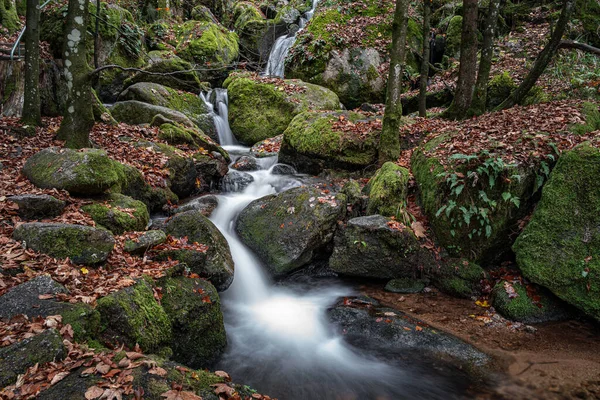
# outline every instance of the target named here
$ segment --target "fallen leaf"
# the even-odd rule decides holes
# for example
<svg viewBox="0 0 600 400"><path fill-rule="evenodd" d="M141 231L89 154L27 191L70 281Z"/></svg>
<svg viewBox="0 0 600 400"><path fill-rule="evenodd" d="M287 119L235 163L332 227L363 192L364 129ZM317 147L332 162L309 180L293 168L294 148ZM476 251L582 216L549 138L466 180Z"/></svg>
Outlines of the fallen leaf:
<svg viewBox="0 0 600 400"><path fill-rule="evenodd" d="M101 388L97 386L91 386L85 393L85 397L87 400L91 400L99 398L104 393L104 389Z"/></svg>

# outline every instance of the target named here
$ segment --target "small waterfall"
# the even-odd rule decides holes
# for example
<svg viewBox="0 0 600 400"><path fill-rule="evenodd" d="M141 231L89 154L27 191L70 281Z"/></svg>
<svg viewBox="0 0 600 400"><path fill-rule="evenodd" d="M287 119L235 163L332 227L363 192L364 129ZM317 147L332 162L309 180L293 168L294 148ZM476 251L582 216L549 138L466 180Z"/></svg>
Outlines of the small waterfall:
<svg viewBox="0 0 600 400"><path fill-rule="evenodd" d="M228 95L226 89L218 88L217 89L211 90L205 93L201 93L200 97L209 108L211 112L217 133L220 145L224 146L237 145L238 143L233 134L230 128L228 120Z"/></svg>
<svg viewBox="0 0 600 400"><path fill-rule="evenodd" d="M285 34L277 38L271 50L266 68L263 75L268 76L276 76L282 78L284 77L285 60L291 48L295 42L297 34L302 30L313 16L319 0L313 0L311 9L305 13L300 19L299 24L299 30L293 34Z"/></svg>

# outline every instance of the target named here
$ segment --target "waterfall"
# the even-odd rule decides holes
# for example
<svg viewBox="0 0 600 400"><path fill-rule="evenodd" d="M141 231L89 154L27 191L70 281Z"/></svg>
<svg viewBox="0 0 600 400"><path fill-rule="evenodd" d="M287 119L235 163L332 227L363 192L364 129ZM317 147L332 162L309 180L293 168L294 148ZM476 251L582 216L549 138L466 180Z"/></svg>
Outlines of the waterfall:
<svg viewBox="0 0 600 400"><path fill-rule="evenodd" d="M285 34L277 38L271 50L265 71L262 74L266 76L276 76L282 78L284 77L285 60L296 39L296 35L303 30L307 23L313 16L319 0L313 0L311 9L303 14L299 22L299 30L292 34Z"/></svg>
<svg viewBox="0 0 600 400"><path fill-rule="evenodd" d="M218 135L219 144L223 146L237 145L238 143L233 134L230 128L228 118L228 95L226 89L219 88L211 90L205 93L201 93L200 96L209 109Z"/></svg>

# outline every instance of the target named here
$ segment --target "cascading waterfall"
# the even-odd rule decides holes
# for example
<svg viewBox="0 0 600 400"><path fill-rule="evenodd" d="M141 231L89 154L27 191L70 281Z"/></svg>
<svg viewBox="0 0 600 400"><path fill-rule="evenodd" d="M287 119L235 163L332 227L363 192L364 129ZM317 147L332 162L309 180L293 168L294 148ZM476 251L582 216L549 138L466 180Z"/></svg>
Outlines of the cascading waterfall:
<svg viewBox="0 0 600 400"><path fill-rule="evenodd" d="M262 74L266 76L274 76L282 78L284 77L285 60L290 50L296 39L297 34L306 26L306 24L313 16L319 0L313 0L311 9L305 13L300 19L299 24L299 30L292 34L286 34L277 38L271 50L265 71Z"/></svg>
<svg viewBox="0 0 600 400"><path fill-rule="evenodd" d="M228 95L226 89L218 88L217 89L211 90L205 93L201 93L200 96L209 109L210 113L213 118L220 145L235 145L238 143L233 134L229 125L228 116Z"/></svg>
<svg viewBox="0 0 600 400"><path fill-rule="evenodd" d="M445 381L429 377L427 382L421 382L422 377L414 370L388 364L363 354L350 347L329 327L326 317L326 309L340 297L352 294L352 290L337 283L316 281L307 286L274 285L263 271L260 261L240 240L234 230L234 224L239 213L252 201L261 197L301 185L301 181L295 176L278 175L270 173L278 158L259 159L260 170L249 173L254 181L241 192L219 195L219 204L210 217L228 241L235 266L235 278L230 288L221 295L229 346L218 367L229 372L234 380L248 384L261 392L287 400L322 399L406 399L413 398L446 399L452 390ZM225 145L232 158L232 165L240 156L249 154L249 148L236 145Z"/></svg>

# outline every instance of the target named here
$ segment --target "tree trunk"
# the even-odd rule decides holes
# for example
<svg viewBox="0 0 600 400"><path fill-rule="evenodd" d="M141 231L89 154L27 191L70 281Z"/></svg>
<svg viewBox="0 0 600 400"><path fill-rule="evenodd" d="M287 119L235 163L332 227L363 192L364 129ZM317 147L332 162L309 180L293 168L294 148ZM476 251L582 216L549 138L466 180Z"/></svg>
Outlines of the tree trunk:
<svg viewBox="0 0 600 400"><path fill-rule="evenodd" d="M483 36L483 41L476 83L470 110L467 115L480 115L484 113L486 109L487 97L487 89L494 50L494 39L497 27L499 10L500 0L490 0L487 17L485 23L485 28Z"/></svg>
<svg viewBox="0 0 600 400"><path fill-rule="evenodd" d="M386 103L382 129L380 137L378 160L379 166L388 161L396 161L400 154L400 150L399 129L401 124L402 114L402 105L401 101L402 85L406 47L407 25L408 0L396 0L395 13L392 28L392 45L390 57L390 63L386 95Z"/></svg>
<svg viewBox="0 0 600 400"><path fill-rule="evenodd" d="M600 48L597 48L590 45L570 40L561 40L560 45L559 43L559 48L575 49L579 50L600 56Z"/></svg>
<svg viewBox="0 0 600 400"><path fill-rule="evenodd" d="M477 0L463 0L463 19L461 36L460 55L460 62L456 92L454 100L448 109L443 114L443 118L460 119L464 118L471 104L476 77L477 61L477 27L478 5Z"/></svg>
<svg viewBox="0 0 600 400"><path fill-rule="evenodd" d="M431 6L432 0L423 0L423 43L422 58L420 76L419 110L419 116L426 117L426 101L428 77L429 72L430 44L430 24Z"/></svg>
<svg viewBox="0 0 600 400"><path fill-rule="evenodd" d="M90 147L89 134L94 124L93 105L91 90L90 68L87 62L86 45L86 28L89 16L88 8L89 0L69 0L66 28L66 33L64 55L65 75L67 82L67 97L65 114L58 133L58 139L66 141L65 147L76 148Z"/></svg>
<svg viewBox="0 0 600 400"><path fill-rule="evenodd" d="M0 25L8 30L11 34L17 31L20 27L20 22L17 11L16 4L15 0L0 0Z"/></svg>
<svg viewBox="0 0 600 400"><path fill-rule="evenodd" d="M560 16L551 37L549 42L538 56L533 67L519 86L512 92L510 96L497 107L498 110L509 108L521 102L535 84L544 71L561 44L561 40L570 18L574 3L574 0L565 0Z"/></svg>
<svg viewBox="0 0 600 400"><path fill-rule="evenodd" d="M25 125L37 126L41 125L41 110L39 86L39 64L40 60L39 49L39 20L40 12L39 5L39 0L27 0L25 41L25 81L24 100L22 116L22 123ZM29 130L34 134L36 130Z"/></svg>

